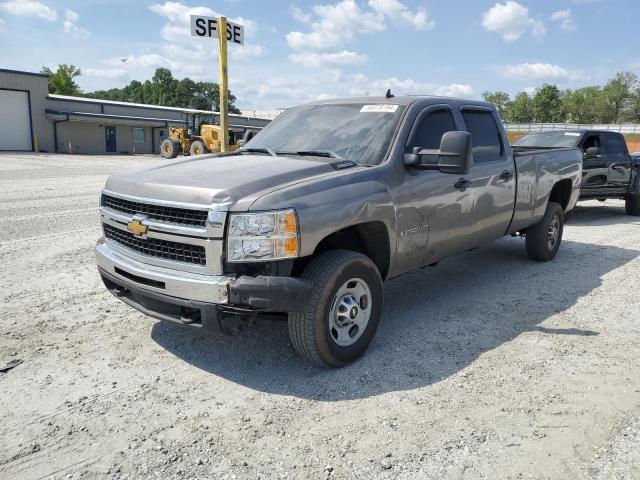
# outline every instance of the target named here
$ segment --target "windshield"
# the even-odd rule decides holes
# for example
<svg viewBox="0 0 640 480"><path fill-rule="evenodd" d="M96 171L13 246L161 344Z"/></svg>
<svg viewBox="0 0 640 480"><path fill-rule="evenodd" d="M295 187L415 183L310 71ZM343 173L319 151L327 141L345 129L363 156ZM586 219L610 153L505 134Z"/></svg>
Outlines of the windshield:
<svg viewBox="0 0 640 480"><path fill-rule="evenodd" d="M316 154L328 157L337 157L363 165L377 165L384 159L404 108L403 106L380 104L373 105L353 104L326 104L302 106L290 109L279 116L261 132L243 147L247 149L263 149L282 154Z"/></svg>
<svg viewBox="0 0 640 480"><path fill-rule="evenodd" d="M529 134L514 143L513 146L536 147L576 147L581 136L581 134L577 132L545 132L541 133L537 133Z"/></svg>

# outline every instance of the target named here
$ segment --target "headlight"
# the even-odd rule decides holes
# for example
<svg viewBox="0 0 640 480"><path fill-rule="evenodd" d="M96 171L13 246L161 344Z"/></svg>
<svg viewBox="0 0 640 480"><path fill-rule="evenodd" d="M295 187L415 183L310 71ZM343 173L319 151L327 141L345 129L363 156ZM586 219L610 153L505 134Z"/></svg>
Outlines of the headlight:
<svg viewBox="0 0 640 480"><path fill-rule="evenodd" d="M296 215L293 209L279 211L252 213L230 214L227 238L227 261L232 262L267 261L297 257L299 252L299 235Z"/></svg>

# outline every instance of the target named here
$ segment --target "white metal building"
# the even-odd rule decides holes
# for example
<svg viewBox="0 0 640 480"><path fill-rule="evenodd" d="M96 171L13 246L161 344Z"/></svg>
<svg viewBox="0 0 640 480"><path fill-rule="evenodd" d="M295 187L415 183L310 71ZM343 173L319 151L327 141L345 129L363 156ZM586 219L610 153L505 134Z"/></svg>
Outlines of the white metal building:
<svg viewBox="0 0 640 480"><path fill-rule="evenodd" d="M48 94L47 76L43 74L0 69L0 151L32 151L37 149L48 152L97 154L114 153L157 153L162 139L166 138L169 127L185 126L189 115L213 115L215 123L220 119L216 112L170 107L119 102ZM230 128L241 131L248 127L260 128L267 124L269 120L239 115L230 115Z"/></svg>

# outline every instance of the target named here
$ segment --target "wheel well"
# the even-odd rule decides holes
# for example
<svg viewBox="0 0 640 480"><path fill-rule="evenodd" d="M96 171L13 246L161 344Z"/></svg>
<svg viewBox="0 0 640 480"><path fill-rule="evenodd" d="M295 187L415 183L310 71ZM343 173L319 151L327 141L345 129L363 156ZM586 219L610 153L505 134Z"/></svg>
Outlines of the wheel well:
<svg viewBox="0 0 640 480"><path fill-rule="evenodd" d="M367 222L348 227L337 231L327 236L318 244L312 256L298 259L294 265L293 272L295 276L299 276L306 265L311 259L328 250L343 249L355 251L363 254L369 257L376 265L380 273L383 280L387 277L389 267L390 253L389 238L387 229L383 222Z"/></svg>
<svg viewBox="0 0 640 480"><path fill-rule="evenodd" d="M572 181L569 179L563 179L554 185L549 197L549 201L559 203L562 207L563 211L566 211L571 195L572 189Z"/></svg>

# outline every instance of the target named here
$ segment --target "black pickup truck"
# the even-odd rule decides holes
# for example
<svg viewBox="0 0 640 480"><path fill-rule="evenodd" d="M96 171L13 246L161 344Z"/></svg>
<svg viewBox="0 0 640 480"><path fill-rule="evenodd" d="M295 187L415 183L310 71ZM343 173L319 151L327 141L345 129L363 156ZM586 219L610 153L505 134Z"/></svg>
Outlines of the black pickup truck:
<svg viewBox="0 0 640 480"><path fill-rule="evenodd" d="M629 215L640 216L640 156L630 155L623 135L615 131L583 130L573 130L553 131L530 133L513 144L518 147L535 149L546 148L571 147L580 148L583 154L583 169L581 187L580 200L595 199L621 198L625 200L626 211Z"/></svg>

